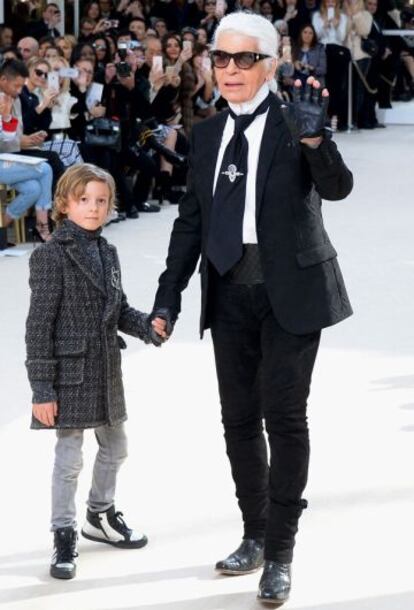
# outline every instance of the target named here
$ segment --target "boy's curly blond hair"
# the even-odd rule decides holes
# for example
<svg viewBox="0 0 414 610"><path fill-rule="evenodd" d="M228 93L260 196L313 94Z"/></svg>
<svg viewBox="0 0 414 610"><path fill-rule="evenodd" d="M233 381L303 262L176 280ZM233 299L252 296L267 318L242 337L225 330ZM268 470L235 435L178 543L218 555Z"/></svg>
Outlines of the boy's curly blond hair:
<svg viewBox="0 0 414 610"><path fill-rule="evenodd" d="M68 202L69 196L78 201L84 193L89 182L95 181L104 183L108 186L109 194L108 213L115 208L116 203L115 199L116 195L116 189L113 177L106 171L90 163L84 163L75 165L67 169L58 181L55 193L52 214L52 218L59 227L66 217L65 209Z"/></svg>

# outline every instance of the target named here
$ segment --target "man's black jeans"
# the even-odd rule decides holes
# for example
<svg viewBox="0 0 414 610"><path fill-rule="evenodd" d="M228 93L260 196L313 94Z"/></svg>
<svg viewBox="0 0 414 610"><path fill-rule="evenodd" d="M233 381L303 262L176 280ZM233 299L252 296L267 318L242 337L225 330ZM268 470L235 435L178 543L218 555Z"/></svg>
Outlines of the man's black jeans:
<svg viewBox="0 0 414 610"><path fill-rule="evenodd" d="M291 563L299 517L307 502L301 497L307 481L309 455L309 441L306 408L312 373L320 339L320 332L299 336L290 334L280 327L271 309L264 284L248 285L233 284L225 279L214 277L210 295L210 317L227 450L236 487L236 492L244 523L244 538L265 539L265 559L286 563ZM266 443L262 423L264 419L270 450L270 467L268 461Z"/></svg>

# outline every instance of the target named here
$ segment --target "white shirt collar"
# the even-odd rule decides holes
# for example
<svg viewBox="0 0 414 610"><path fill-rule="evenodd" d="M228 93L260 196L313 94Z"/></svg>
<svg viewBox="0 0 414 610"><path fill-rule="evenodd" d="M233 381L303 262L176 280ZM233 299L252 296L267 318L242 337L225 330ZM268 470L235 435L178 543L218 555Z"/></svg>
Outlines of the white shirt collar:
<svg viewBox="0 0 414 610"><path fill-rule="evenodd" d="M268 96L269 92L269 85L266 81L261 87L256 94L252 99L242 103L238 104L230 103L229 101L229 106L233 112L237 115L246 114L252 114L264 99Z"/></svg>

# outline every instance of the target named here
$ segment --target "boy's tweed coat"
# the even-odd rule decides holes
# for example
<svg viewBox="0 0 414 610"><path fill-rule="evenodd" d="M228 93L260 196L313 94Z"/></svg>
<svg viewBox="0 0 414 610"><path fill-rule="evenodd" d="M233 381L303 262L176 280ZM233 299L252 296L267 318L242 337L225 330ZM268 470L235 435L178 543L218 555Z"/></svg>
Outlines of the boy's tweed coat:
<svg viewBox="0 0 414 610"><path fill-rule="evenodd" d="M117 425L126 419L126 413L122 380L120 346L124 341L116 335L118 330L149 342L148 333L148 316L130 307L122 290L120 267L116 249L100 236L98 240L103 270L102 278L97 274L85 254L85 250L68 222L64 221L63 226L54 232L52 239L35 250L30 259L30 286L32 291L30 309L26 325L27 367L30 382L43 382L49 400L58 400L58 414L54 428L81 428L96 427L104 424ZM32 428L45 428L33 417Z"/></svg>

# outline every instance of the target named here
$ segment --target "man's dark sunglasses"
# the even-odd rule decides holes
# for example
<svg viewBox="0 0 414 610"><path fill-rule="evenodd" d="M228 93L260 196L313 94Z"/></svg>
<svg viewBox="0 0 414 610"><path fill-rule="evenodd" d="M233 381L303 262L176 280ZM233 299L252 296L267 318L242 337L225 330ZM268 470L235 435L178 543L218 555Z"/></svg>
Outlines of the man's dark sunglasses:
<svg viewBox="0 0 414 610"><path fill-rule="evenodd" d="M37 76L41 78L45 78L46 79L48 75L48 72L45 72L37 68L35 68L34 71Z"/></svg>
<svg viewBox="0 0 414 610"><path fill-rule="evenodd" d="M240 69L246 70L251 68L257 62L270 57L269 55L251 52L248 51L244 52L230 53L219 50L215 50L210 53L213 66L216 68L226 68L229 64L231 59L233 59L236 66Z"/></svg>

